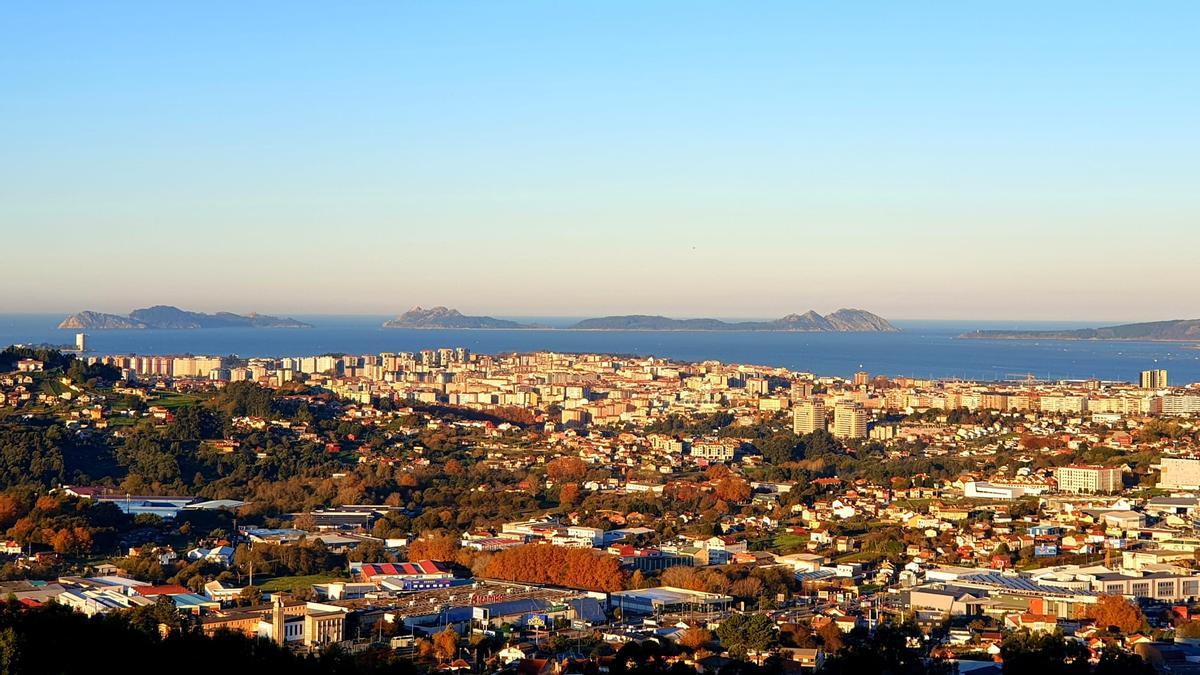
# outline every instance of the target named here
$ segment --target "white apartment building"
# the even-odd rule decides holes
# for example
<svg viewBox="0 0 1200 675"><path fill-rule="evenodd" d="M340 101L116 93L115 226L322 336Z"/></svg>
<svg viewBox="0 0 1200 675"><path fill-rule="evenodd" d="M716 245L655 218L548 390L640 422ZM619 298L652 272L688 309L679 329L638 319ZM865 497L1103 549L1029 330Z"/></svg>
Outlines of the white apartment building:
<svg viewBox="0 0 1200 675"><path fill-rule="evenodd" d="M1121 469L1098 466L1063 466L1055 469L1055 476L1060 491L1082 493L1111 493L1120 490L1122 486Z"/></svg>
<svg viewBox="0 0 1200 675"><path fill-rule="evenodd" d="M1182 416L1200 413L1200 396L1191 394L1187 395L1169 395L1161 397L1161 411L1163 415Z"/></svg>
<svg viewBox="0 0 1200 675"><path fill-rule="evenodd" d="M1059 413L1074 413L1079 414L1088 411L1088 399L1082 396L1064 395L1045 395L1040 398L1040 410L1044 412Z"/></svg>
<svg viewBox="0 0 1200 675"><path fill-rule="evenodd" d="M836 437L848 439L855 438L865 438L867 434L867 412L861 405L841 403L835 406L834 415L833 433Z"/></svg>
<svg viewBox="0 0 1200 675"><path fill-rule="evenodd" d="M804 399L796 403L793 413L793 430L796 435L803 435L811 433L817 430L824 430L826 426L826 420L824 403L822 399Z"/></svg>

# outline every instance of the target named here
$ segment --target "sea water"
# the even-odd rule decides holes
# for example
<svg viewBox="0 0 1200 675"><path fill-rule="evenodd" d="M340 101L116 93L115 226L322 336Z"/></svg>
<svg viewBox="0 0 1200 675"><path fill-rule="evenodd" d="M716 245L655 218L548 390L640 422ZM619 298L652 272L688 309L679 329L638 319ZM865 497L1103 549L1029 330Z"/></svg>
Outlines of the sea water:
<svg viewBox="0 0 1200 675"><path fill-rule="evenodd" d="M649 355L687 361L707 360L775 366L818 374L847 377L859 370L890 376L1003 380L1032 376L1042 379L1099 379L1135 381L1140 370L1166 368L1173 384L1200 382L1200 349L1189 343L1038 340L991 340L959 339L960 334L979 329L1038 329L1090 327L1099 323L894 321L900 333L815 333L759 332L385 329L380 326L389 316L295 316L314 325L307 329L234 328L186 330L119 330L87 332L90 354L173 354L238 355L244 357L313 355L327 353L370 354L384 352L408 352L445 347L465 347L476 353L551 351ZM0 314L0 346L15 343L73 344L75 331L56 329L62 315ZM576 319L547 317L504 317L554 326L568 325Z"/></svg>

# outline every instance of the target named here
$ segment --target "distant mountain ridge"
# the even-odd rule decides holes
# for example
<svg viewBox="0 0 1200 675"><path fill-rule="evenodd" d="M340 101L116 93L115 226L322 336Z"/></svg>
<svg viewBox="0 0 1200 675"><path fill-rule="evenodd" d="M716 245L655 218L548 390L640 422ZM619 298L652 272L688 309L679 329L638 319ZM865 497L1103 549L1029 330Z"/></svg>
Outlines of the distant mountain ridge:
<svg viewBox="0 0 1200 675"><path fill-rule="evenodd" d="M962 334L960 338L971 339L1009 339L1097 340L1186 341L1200 341L1200 319L1178 319L1172 320L1126 324L1095 328L1059 330L980 330Z"/></svg>
<svg viewBox="0 0 1200 675"><path fill-rule="evenodd" d="M885 319L865 310L844 308L825 316L811 310L803 314L791 314L773 321L728 322L711 318L676 319L655 315L621 315L586 319L560 330L679 331L765 331L792 332L899 332L897 328ZM384 328L439 329L544 329L548 327L482 316L469 316L445 307L424 308L416 307L398 317L383 324Z"/></svg>
<svg viewBox="0 0 1200 675"><path fill-rule="evenodd" d="M152 307L136 309L125 316L88 310L71 315L57 326L61 329L108 330L150 329L195 329L236 327L255 328L311 328L310 324L289 318L282 318L254 313L243 315L226 312L219 312L212 314L183 310L173 306L158 305Z"/></svg>

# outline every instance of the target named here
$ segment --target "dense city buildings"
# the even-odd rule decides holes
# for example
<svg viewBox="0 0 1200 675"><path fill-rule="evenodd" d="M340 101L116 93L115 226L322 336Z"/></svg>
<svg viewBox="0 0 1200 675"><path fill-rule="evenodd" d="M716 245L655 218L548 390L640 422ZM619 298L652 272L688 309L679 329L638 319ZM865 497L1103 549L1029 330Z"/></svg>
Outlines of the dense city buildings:
<svg viewBox="0 0 1200 675"><path fill-rule="evenodd" d="M725 624L760 619L774 627L762 653L808 668L847 657L832 635L904 623L930 640L922 658L966 664L973 649L992 650L1022 629L1058 633L1087 647L1105 598L1117 598L1146 623L1121 633L1121 649L1132 650L1138 637L1186 630L1178 612L1200 613L1200 534L1193 519L1200 513L1200 389L1097 381L974 381L855 375L848 380L773 367L598 354L536 353L478 354L459 347L410 352L243 358L208 355L65 355L49 351L11 350L0 383L0 431L17 433L35 420L97 455L68 454L57 464L15 452L7 485L44 481L28 526L17 520L6 533L9 577L6 588L22 603L57 603L86 615L124 616L166 602L207 636L229 632L272 642L291 653L382 648L397 659L417 658L442 634L481 645L479 671L501 670L554 655L550 639L589 639L602 654L645 636L645 619L687 631L710 631L709 646L737 653ZM126 520L113 530L52 520L61 507ZM671 658L704 670L696 649L682 649ZM797 621L820 638L785 637ZM118 531L125 548L107 554Z"/></svg>

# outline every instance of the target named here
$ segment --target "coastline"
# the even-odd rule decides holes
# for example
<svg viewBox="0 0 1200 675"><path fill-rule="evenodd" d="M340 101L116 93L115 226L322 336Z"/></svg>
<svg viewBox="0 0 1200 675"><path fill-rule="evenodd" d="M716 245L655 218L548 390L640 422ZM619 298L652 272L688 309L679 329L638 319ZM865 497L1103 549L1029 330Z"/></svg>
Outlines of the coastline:
<svg viewBox="0 0 1200 675"><path fill-rule="evenodd" d="M220 326L198 327L154 327L150 326L121 328L117 327L65 327L60 325L55 327L55 330L72 331L113 332L126 331L135 332L155 330L182 331L198 331L228 329L249 330L301 330L314 328L314 325L252 326Z"/></svg>
<svg viewBox="0 0 1200 675"><path fill-rule="evenodd" d="M1100 338L1092 337L1086 338L1076 337L1056 336L982 335L964 334L953 337L957 340L1033 341L1082 342L1125 343L1160 343L1193 344L1196 348L1200 348L1200 339L1158 338Z"/></svg>

